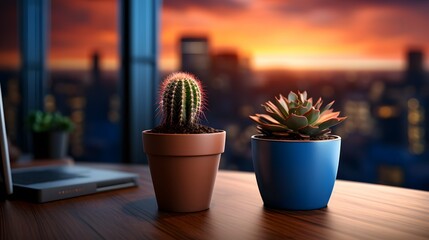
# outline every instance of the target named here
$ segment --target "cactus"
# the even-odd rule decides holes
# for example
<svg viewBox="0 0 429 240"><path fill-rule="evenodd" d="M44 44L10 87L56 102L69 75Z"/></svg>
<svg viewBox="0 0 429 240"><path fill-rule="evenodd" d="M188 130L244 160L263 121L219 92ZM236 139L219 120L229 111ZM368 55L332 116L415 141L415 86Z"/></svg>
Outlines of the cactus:
<svg viewBox="0 0 429 240"><path fill-rule="evenodd" d="M179 72L169 75L164 81L161 90L160 109L161 111L163 124L167 126L187 126L197 124L201 115L204 102L204 95L199 81L195 77L187 73Z"/></svg>
<svg viewBox="0 0 429 240"><path fill-rule="evenodd" d="M257 114L249 117L258 124L257 129L263 134L267 136L281 137L289 139L320 139L327 136L331 132L329 128L338 124L346 119L346 117L339 117L340 112L334 112L331 108L334 102L334 101L321 108L323 102L321 98L313 105L313 99L311 98L307 99L307 92L300 93L298 90L298 93L290 92L287 98L281 95L274 102L269 101L262 105L268 114Z"/></svg>

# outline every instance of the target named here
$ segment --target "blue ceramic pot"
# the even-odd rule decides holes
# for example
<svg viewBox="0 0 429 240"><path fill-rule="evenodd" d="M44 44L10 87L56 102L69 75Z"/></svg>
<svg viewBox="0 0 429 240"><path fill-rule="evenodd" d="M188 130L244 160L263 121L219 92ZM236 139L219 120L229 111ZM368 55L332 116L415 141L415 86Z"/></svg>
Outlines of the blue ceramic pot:
<svg viewBox="0 0 429 240"><path fill-rule="evenodd" d="M308 141L279 140L265 139L260 135L254 135L251 142L252 146L252 155L255 173L260 193L266 207L279 209L300 210L309 210L322 208L326 207L330 198L336 178L338 168L340 152L341 138L337 136L330 140Z"/></svg>

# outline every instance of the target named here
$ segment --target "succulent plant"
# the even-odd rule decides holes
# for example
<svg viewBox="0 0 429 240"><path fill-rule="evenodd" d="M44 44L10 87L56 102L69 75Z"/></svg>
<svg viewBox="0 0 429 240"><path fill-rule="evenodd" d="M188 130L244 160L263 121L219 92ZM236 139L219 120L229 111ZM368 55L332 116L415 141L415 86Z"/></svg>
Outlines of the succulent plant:
<svg viewBox="0 0 429 240"><path fill-rule="evenodd" d="M287 98L281 95L278 98L276 97L274 102L269 101L261 105L266 109L266 114L257 114L249 117L258 124L257 129L263 134L267 136L282 137L289 139L320 139L327 135L331 132L330 128L338 124L346 119L346 117L339 117L340 112L334 112L331 108L334 103L334 100L322 108L323 101L320 97L317 102L313 104L313 99L311 98L307 99L307 91L295 93L291 91Z"/></svg>
<svg viewBox="0 0 429 240"><path fill-rule="evenodd" d="M70 118L65 116L58 112L55 113L39 111L32 111L27 118L27 122L32 132L42 132L59 131L63 131L70 132L74 129L74 125Z"/></svg>
<svg viewBox="0 0 429 240"><path fill-rule="evenodd" d="M203 94L200 82L191 74L180 72L169 75L164 81L161 90L160 108L162 115L162 123L168 126L178 125L180 126L189 125L193 125L198 122L201 115L204 102Z"/></svg>

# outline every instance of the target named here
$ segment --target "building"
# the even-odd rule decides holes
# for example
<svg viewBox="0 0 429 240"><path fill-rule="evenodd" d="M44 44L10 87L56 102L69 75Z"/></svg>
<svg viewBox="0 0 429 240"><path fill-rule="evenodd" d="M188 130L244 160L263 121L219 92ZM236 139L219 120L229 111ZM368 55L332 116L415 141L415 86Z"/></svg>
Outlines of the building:
<svg viewBox="0 0 429 240"><path fill-rule="evenodd" d="M207 37L185 37L180 38L180 70L193 74L202 81L208 81L211 75L210 72L210 51L209 42Z"/></svg>
<svg viewBox="0 0 429 240"><path fill-rule="evenodd" d="M407 60L405 76L405 84L408 86L413 86L416 88L417 92L421 93L421 91L426 83L425 79L424 60L424 55L422 51L418 49L413 49L407 52Z"/></svg>
<svg viewBox="0 0 429 240"><path fill-rule="evenodd" d="M371 166L372 172L367 172L366 176L374 176L374 180L380 183L398 185L407 187L412 186L415 188L427 188L429 179L425 173L421 171L414 171L418 168L429 168L427 161L429 142L428 134L429 132L429 126L426 120L429 117L427 109L429 99L427 94L428 84L424 67L424 55L422 51L412 49L407 54L407 66L404 73L404 80L398 83L390 83L386 85L381 98L374 107L374 114L376 117L377 125L381 132L380 137L372 147L369 154L367 165ZM415 174L420 172L424 174Z"/></svg>

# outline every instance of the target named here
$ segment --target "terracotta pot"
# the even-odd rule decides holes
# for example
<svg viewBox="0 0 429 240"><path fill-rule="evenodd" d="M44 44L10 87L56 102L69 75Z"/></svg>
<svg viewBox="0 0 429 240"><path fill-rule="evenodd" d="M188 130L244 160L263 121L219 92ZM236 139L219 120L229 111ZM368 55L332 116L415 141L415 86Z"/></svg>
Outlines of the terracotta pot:
<svg viewBox="0 0 429 240"><path fill-rule="evenodd" d="M213 189L221 155L224 151L226 136L225 130L217 133L201 134L171 134L151 133L149 129L142 132L143 140L143 148L148 157L149 165L158 206L160 210L179 212L192 212L205 210L209 208Z"/></svg>

